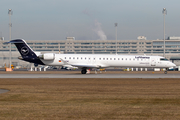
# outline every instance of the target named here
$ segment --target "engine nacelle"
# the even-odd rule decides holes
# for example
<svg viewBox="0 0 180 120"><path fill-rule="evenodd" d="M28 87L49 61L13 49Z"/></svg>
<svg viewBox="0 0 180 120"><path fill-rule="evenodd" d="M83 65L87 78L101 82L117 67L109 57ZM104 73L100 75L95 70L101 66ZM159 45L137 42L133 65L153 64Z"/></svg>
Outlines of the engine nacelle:
<svg viewBox="0 0 180 120"><path fill-rule="evenodd" d="M42 54L38 56L40 59L47 60L54 60L55 58L55 54L53 53L44 53L46 54Z"/></svg>

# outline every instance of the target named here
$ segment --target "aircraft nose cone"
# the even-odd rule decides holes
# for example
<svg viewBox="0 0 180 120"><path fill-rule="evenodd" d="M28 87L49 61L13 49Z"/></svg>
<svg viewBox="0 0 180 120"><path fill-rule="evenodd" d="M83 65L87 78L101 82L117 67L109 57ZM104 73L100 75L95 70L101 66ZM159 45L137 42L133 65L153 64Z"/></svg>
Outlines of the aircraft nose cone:
<svg viewBox="0 0 180 120"><path fill-rule="evenodd" d="M171 63L172 67L173 67L177 66L173 63Z"/></svg>

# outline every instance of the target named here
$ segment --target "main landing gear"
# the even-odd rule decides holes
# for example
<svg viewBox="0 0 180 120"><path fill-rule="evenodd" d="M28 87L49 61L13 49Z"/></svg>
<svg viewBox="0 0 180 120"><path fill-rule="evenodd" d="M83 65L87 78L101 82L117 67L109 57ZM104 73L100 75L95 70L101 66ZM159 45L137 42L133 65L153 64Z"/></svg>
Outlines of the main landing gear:
<svg viewBox="0 0 180 120"><path fill-rule="evenodd" d="M87 70L86 69L82 69L81 72L81 74L86 74L87 72Z"/></svg>

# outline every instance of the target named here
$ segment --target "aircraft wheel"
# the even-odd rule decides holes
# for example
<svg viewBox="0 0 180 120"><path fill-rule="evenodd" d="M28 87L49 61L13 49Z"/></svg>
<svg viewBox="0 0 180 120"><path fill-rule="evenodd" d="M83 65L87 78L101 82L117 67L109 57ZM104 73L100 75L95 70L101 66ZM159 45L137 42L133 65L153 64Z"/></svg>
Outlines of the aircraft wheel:
<svg viewBox="0 0 180 120"><path fill-rule="evenodd" d="M86 69L82 69L81 72L81 74L86 74L87 72L87 70Z"/></svg>
<svg viewBox="0 0 180 120"><path fill-rule="evenodd" d="M167 71L164 71L164 74L167 74Z"/></svg>

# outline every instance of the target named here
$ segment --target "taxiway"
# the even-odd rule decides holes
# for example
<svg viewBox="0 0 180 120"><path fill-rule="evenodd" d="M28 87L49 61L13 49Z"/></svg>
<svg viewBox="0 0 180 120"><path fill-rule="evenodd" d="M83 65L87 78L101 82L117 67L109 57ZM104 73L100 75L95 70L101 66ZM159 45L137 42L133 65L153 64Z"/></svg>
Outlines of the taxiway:
<svg viewBox="0 0 180 120"><path fill-rule="evenodd" d="M106 73L90 74L83 74L70 72L62 73L61 72L57 73L52 73L54 72L48 73L42 73L40 72L36 73L28 72L30 73L24 72L26 73L8 73L4 74L0 73L0 78L180 78L180 74L176 72L177 73L171 72L167 74L162 73L164 72L158 73L151 72L147 73L146 72L132 73L134 72L124 73L122 72L114 74L115 73Z"/></svg>

